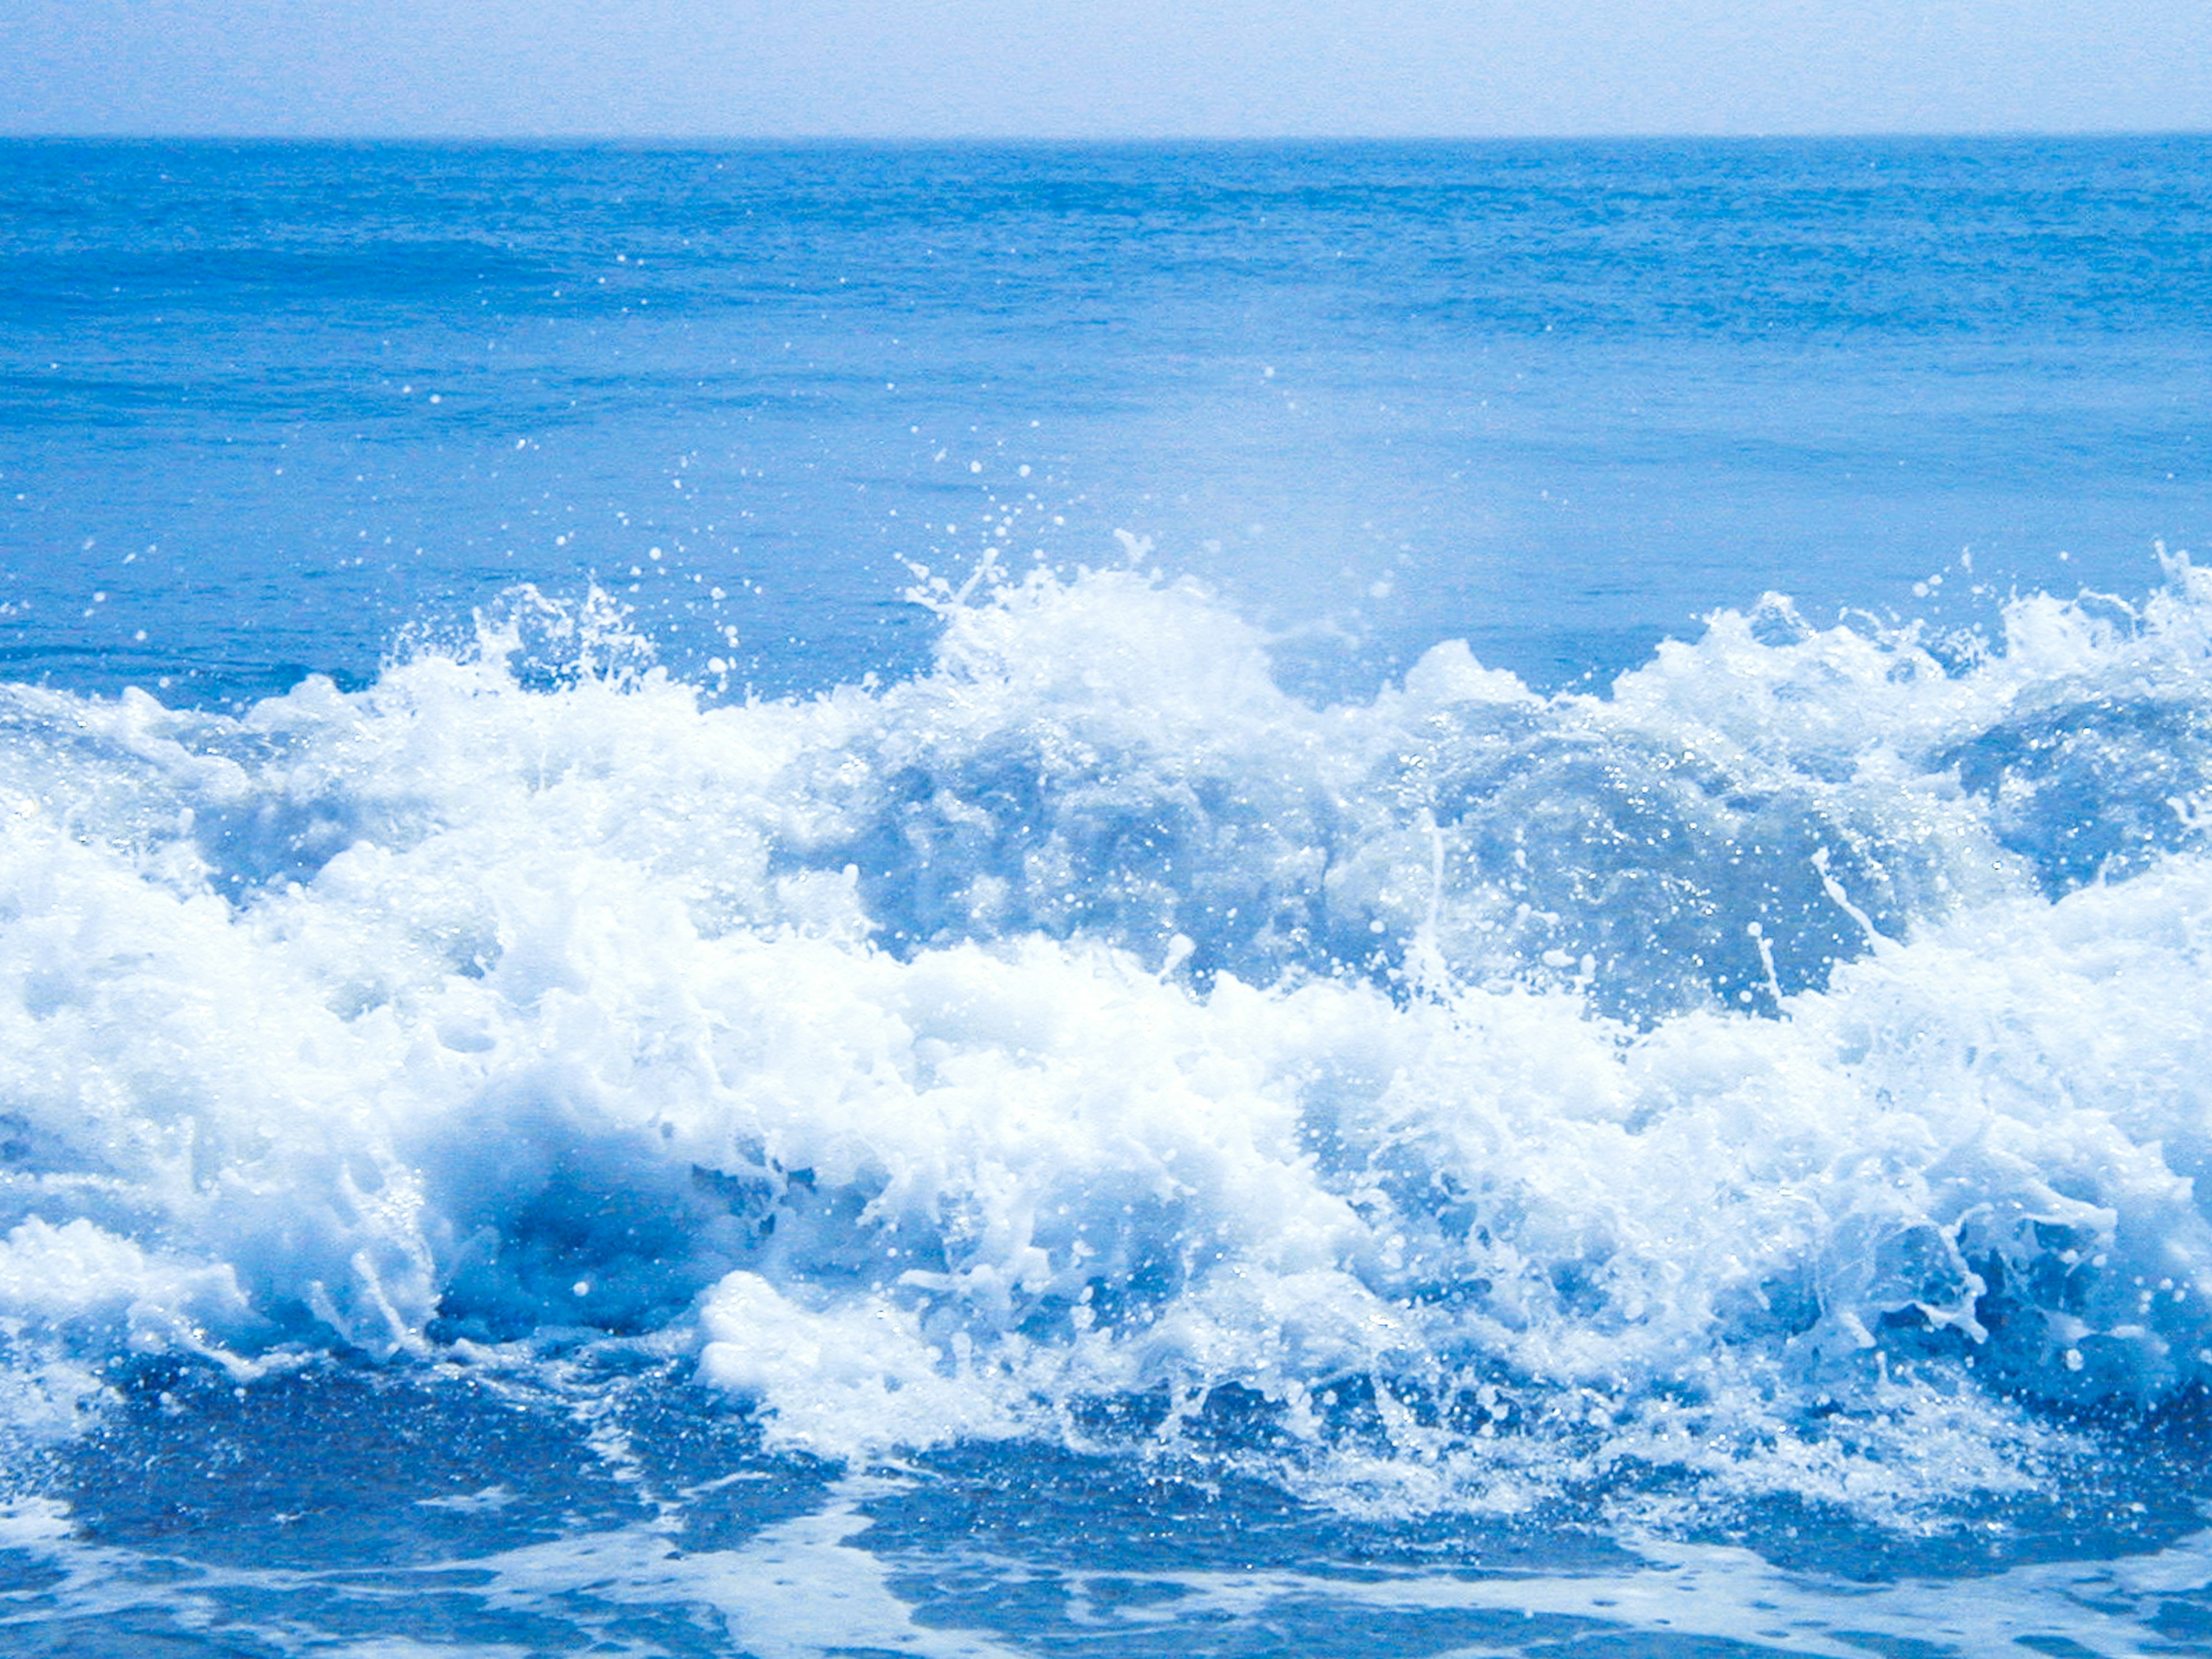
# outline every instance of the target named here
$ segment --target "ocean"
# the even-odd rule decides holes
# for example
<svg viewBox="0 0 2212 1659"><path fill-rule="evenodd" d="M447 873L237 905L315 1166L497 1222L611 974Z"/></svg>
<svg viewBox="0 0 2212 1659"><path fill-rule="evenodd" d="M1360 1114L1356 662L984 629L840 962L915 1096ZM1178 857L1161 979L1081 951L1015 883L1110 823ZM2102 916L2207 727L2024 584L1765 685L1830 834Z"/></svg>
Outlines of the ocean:
<svg viewBox="0 0 2212 1659"><path fill-rule="evenodd" d="M2212 1652L2212 138L1032 146L0 143L0 1640L9 1655L680 1656L2127 1656Z"/></svg>

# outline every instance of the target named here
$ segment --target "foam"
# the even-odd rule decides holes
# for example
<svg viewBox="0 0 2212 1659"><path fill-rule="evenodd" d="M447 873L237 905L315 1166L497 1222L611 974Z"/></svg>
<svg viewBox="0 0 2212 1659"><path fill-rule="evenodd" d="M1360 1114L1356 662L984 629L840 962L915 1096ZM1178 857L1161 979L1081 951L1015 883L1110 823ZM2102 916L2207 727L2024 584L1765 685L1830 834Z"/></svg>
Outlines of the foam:
<svg viewBox="0 0 2212 1659"><path fill-rule="evenodd" d="M1798 1491L1875 1510L2035 1479L2038 1403L2153 1403L2209 1378L2212 1237L2194 1177L2212 1154L2205 1024L2208 578L2179 557L2144 604L2023 599L1977 650L1865 623L1815 630L1779 599L1665 647L1606 696L1538 697L1447 643L1367 702L1317 709L1276 687L1263 639L1195 586L1121 571L1008 582L952 602L932 672L796 702L716 702L657 669L609 607L521 592L463 647L418 646L358 694L314 679L233 717L15 686L1 690L0 1314L23 1349L79 1364L170 1352L240 1368L329 1347L389 1360L565 1331L694 1347L702 1382L751 1402L777 1443L862 1460L962 1438L1042 1433L1083 1445L1220 1443L1332 1502L1507 1506L1626 1462L1670 1464L1734 1492Z"/></svg>
<svg viewBox="0 0 2212 1659"><path fill-rule="evenodd" d="M1263 1558L1225 1567L1200 1546L1187 1563L1109 1544L1106 1558L1013 1559L968 1541L878 1527L920 1483L878 1475L846 1475L800 1510L731 1538L688 1539L660 1516L515 1543L457 1535L460 1548L404 1563L275 1567L254 1562L185 1563L84 1542L56 1504L27 1501L0 1510L0 1545L40 1568L40 1582L13 1595L16 1623L100 1621L194 1638L211 1628L286 1653L337 1643L376 1655L452 1651L456 1613L520 1621L577 1642L641 1640L638 1615L676 1608L678 1638L718 1624L743 1651L783 1659L866 1651L909 1652L947 1659L1000 1659L1054 1638L1157 1644L1178 1634L1259 1623L1314 1645L1346 1629L1483 1653L1548 1652L1573 1638L1725 1644L1732 1650L1853 1656L1878 1644L1967 1654L2063 1646L2087 1652L2132 1652L2191 1614L2212 1568L2212 1536L2197 1531L2155 1551L1949 1573L1851 1574L1772 1562L1740 1546L1686 1540L1624 1524L1613 1547L1513 1551L1497 1562L1457 1558L1447 1567L1389 1552L1350 1558L1326 1548L1305 1562ZM364 1632L364 1610L387 1616L428 1601L444 1621L422 1636Z"/></svg>

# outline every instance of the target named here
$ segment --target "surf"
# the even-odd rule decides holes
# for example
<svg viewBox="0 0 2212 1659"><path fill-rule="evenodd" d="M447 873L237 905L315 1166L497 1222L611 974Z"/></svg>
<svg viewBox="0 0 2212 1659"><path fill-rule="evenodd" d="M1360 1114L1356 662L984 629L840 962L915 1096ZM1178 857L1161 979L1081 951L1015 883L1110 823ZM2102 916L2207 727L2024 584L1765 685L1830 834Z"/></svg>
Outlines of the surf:
<svg viewBox="0 0 2212 1659"><path fill-rule="evenodd" d="M1978 642L1859 616L1813 627L1782 599L1714 616L1600 694L1536 692L1449 641L1368 696L1319 704L1280 688L1268 637L1200 585L1131 568L1037 573L928 592L941 631L924 671L804 697L748 700L669 672L609 599L513 591L460 642L416 639L358 691L317 678L232 713L15 684L0 694L0 1037L6 1143L0 1270L18 1446L75 1434L137 1366L185 1364L248 1389L322 1363L521 1374L580 1347L651 1354L786 1449L865 1469L934 1448L1020 1443L1122 1460L1204 1455L1346 1513L1517 1512L1638 1471L1666 1470L1697 1504L1784 1494L1897 1526L1969 1493L2035 1492L2093 1413L2163 1412L2199 1397L2212 1357L2203 1021L2209 577L2180 555L2144 599L2015 597Z"/></svg>

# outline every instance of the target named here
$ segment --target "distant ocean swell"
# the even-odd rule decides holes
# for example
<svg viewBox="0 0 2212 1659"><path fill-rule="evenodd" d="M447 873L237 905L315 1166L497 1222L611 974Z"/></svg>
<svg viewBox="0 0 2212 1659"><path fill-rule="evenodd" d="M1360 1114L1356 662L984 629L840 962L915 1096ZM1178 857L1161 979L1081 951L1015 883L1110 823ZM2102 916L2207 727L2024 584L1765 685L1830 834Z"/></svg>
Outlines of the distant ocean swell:
<svg viewBox="0 0 2212 1659"><path fill-rule="evenodd" d="M358 694L314 680L234 716L13 685L0 699L0 1322L17 1443L60 1434L132 1364L186 1362L254 1378L323 1353L506 1368L575 1344L623 1342L689 1364L784 1446L861 1461L963 1438L1042 1437L1081 1448L1207 1449L1335 1504L1516 1508L1625 1465L1676 1471L1700 1491L1794 1493L1892 1517L1948 1493L2031 1486L2071 1411L2166 1405L2212 1378L2212 1025L2203 1012L2212 911L2212 577L2177 556L2148 600L2016 599L1983 643L1863 622L1816 629L1778 599L1667 646L1606 696L1539 696L1447 644L1368 701L1316 709L1277 689L1263 639L1199 588L1124 569L927 593L945 626L930 672L799 702L731 702L659 671L611 604L514 592L461 647L415 647Z"/></svg>

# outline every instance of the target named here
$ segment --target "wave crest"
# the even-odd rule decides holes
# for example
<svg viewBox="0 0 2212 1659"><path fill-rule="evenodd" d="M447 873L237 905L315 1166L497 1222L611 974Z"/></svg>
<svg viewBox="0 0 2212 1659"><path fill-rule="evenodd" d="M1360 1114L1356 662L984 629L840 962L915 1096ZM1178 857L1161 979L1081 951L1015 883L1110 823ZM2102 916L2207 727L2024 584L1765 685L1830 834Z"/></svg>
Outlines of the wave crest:
<svg viewBox="0 0 2212 1659"><path fill-rule="evenodd" d="M1607 696L1538 696L1448 643L1367 702L1315 708L1276 686L1265 639L1195 586L1119 570L948 591L934 669L803 702L720 703L659 671L610 604L520 592L457 648L416 641L362 692L312 681L234 717L11 686L1 694L0 1298L18 1345L96 1365L166 1351L252 1370L315 1349L452 1356L557 1334L697 1347L702 1378L749 1401L789 1443L852 1457L975 1435L1224 1446L1321 1491L1496 1504L1626 1459L1671 1463L1720 1483L1900 1496L1915 1460L1876 1455L1885 1435L1946 1446L1921 1486L2027 1479L2039 1437L2022 1404L2153 1403L2208 1381L2212 1237L2194 1179L2212 1153L2204 1020L2209 580L2180 557L2146 603L2015 601L1994 647L1940 652L1914 628L1809 627L1781 599L1668 645Z"/></svg>

